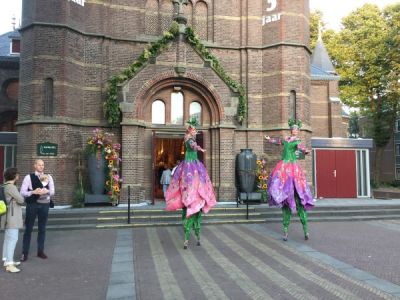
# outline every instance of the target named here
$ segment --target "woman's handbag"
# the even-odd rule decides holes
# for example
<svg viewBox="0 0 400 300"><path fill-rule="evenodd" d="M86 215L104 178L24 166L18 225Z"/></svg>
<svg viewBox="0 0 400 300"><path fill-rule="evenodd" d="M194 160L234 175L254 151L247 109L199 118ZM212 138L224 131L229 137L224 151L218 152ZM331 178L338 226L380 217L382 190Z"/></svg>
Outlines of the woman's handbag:
<svg viewBox="0 0 400 300"><path fill-rule="evenodd" d="M7 209L6 200L4 191L4 187L2 184L0 187L0 216L4 215L5 213L6 215Z"/></svg>
<svg viewBox="0 0 400 300"><path fill-rule="evenodd" d="M0 216L1 216L5 214L6 214L7 210L7 207L4 201L2 200L0 200Z"/></svg>

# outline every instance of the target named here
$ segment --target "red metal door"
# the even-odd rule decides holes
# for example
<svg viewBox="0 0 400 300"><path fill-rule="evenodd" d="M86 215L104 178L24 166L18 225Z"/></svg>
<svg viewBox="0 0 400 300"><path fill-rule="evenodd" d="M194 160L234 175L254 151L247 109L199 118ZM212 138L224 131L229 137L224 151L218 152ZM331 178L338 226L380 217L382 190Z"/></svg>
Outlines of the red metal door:
<svg viewBox="0 0 400 300"><path fill-rule="evenodd" d="M336 153L336 198L357 198L356 168L356 155L354 150L337 150Z"/></svg>
<svg viewBox="0 0 400 300"><path fill-rule="evenodd" d="M357 198L356 173L356 156L354 150L316 150L316 171L317 193L317 197L330 198Z"/></svg>
<svg viewBox="0 0 400 300"><path fill-rule="evenodd" d="M335 164L335 150L316 150L316 173L317 193L317 197L332 198L336 197L336 187Z"/></svg>

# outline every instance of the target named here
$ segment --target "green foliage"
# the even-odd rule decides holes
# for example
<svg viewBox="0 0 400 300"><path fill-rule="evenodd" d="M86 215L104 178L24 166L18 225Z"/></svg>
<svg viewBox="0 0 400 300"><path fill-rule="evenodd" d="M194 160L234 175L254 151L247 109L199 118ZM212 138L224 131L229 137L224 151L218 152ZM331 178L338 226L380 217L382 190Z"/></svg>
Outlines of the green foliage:
<svg viewBox="0 0 400 300"><path fill-rule="evenodd" d="M395 181L397 180L393 181L390 183L391 186L396 188L400 188L400 181L399 180Z"/></svg>
<svg viewBox="0 0 400 300"><path fill-rule="evenodd" d="M290 118L288 121L288 125L290 128L295 125L299 128L303 127L302 126L302 121L297 119Z"/></svg>
<svg viewBox="0 0 400 300"><path fill-rule="evenodd" d="M377 147L385 147L392 135L393 131L393 125L394 121L390 116L391 113L387 111L381 110L383 109L378 109L375 113L371 114L371 118L373 121L372 136Z"/></svg>
<svg viewBox="0 0 400 300"><path fill-rule="evenodd" d="M187 124L191 125L190 126L195 128L196 127L199 125L198 118L194 116L190 118L187 122Z"/></svg>
<svg viewBox="0 0 400 300"><path fill-rule="evenodd" d="M370 180L371 187L374 189L376 189L380 187L381 185L381 183L377 182L376 181L372 179L373 180Z"/></svg>
<svg viewBox="0 0 400 300"><path fill-rule="evenodd" d="M80 208L84 207L84 198L85 194L83 189L81 189L78 185L74 190L73 194L72 207L75 208Z"/></svg>
<svg viewBox="0 0 400 300"><path fill-rule="evenodd" d="M343 29L339 32L329 31L323 33L323 40L335 67L341 78L339 83L340 97L346 105L358 108L361 116L368 117L368 127L369 137L373 138L377 147L375 163L374 181L379 182L380 167L383 150L391 138L396 117L399 117L400 103L400 34L400 2L386 7L382 11L377 5L367 4L356 10L342 20ZM315 27L316 23L312 21L310 25ZM316 28L311 28L311 33L315 32ZM315 17L319 17L318 13Z"/></svg>
<svg viewBox="0 0 400 300"><path fill-rule="evenodd" d="M150 43L149 47L144 50L140 56L129 66L118 74L111 77L108 82L107 87L107 95L106 100L103 105L104 114L107 121L111 126L117 126L121 120L121 114L117 97L119 86L128 80L132 79L148 62L149 58L159 55L168 45L172 41L179 35L179 25L175 22L173 22L168 31L164 32L162 37L155 42Z"/></svg>
<svg viewBox="0 0 400 300"><path fill-rule="evenodd" d="M356 112L352 112L350 115L349 121L349 125L348 130L350 139L351 138L358 138L360 135L359 120L359 116Z"/></svg>
<svg viewBox="0 0 400 300"><path fill-rule="evenodd" d="M339 33L330 32L325 45L341 78L340 83L340 96L344 103L352 107L359 108L361 115L366 116L372 121L371 133L378 147L384 147L389 141L396 116L399 110L400 94L399 85L400 57L399 53L400 41L399 35L400 27L400 4L389 6L381 11L377 5L367 4L353 12L342 20L343 28Z"/></svg>
<svg viewBox="0 0 400 300"><path fill-rule="evenodd" d="M121 114L117 97L119 87L126 81L131 79L147 64L150 57L155 57L168 47L169 43L175 39L179 34L179 23L173 22L168 31L164 32L162 37L155 42L150 43L150 46L144 50L140 56L128 67L118 74L111 77L108 82L107 89L107 97L104 103L104 112L108 123L112 126L117 126L121 120ZM246 114L246 93L244 87L229 76L224 69L217 58L211 54L208 50L201 42L194 32L192 28L187 27L185 32L188 41L199 53L204 59L210 61L214 70L228 86L239 93L238 116L238 121L242 123Z"/></svg>
<svg viewBox="0 0 400 300"><path fill-rule="evenodd" d="M211 65L214 70L220 77L230 88L239 93L239 101L237 115L239 123L242 123L246 115L246 94L244 86L232 79L226 72L217 58L209 52L209 50L202 44L200 40L194 32L192 28L188 27L186 29L186 34L188 41L200 54L204 59L211 61Z"/></svg>
<svg viewBox="0 0 400 300"><path fill-rule="evenodd" d="M256 185L258 192L260 192L262 196L262 200L263 202L267 202L268 198L268 181L270 170L269 172L267 161L268 159L266 154L262 154L257 160L257 164L255 172L256 178Z"/></svg>

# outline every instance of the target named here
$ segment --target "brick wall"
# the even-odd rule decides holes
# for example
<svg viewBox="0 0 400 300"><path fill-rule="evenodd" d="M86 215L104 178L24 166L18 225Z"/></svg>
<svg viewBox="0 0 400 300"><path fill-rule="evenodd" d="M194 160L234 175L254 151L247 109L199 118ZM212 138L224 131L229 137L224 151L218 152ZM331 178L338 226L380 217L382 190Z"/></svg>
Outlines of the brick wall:
<svg viewBox="0 0 400 300"><path fill-rule="evenodd" d="M347 137L347 124L343 122L342 113L342 104L334 99L339 97L338 86L338 81L331 81L313 80L311 90L311 120L313 131L313 136L318 137Z"/></svg>

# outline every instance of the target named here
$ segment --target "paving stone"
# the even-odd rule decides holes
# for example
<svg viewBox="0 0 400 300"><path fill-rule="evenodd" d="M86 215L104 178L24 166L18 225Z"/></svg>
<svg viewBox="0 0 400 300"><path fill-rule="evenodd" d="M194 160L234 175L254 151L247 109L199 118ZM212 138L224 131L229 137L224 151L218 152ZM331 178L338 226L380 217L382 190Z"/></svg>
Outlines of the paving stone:
<svg viewBox="0 0 400 300"><path fill-rule="evenodd" d="M135 294L133 290L133 284L129 283L124 283L122 284L116 284L110 285L107 294L107 299L110 300L128 298L133 299L133 298Z"/></svg>

